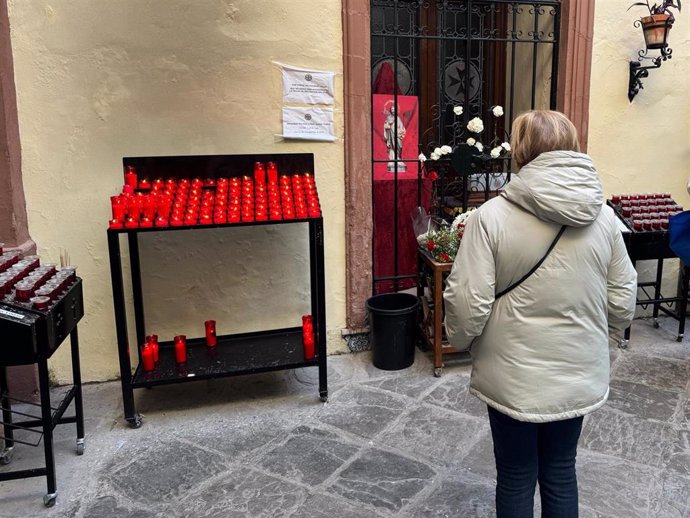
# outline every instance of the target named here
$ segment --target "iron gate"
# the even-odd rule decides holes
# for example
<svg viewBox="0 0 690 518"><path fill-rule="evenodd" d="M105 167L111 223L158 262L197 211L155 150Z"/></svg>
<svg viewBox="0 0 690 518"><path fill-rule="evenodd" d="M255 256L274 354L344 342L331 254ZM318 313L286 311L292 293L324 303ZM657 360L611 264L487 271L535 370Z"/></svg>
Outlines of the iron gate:
<svg viewBox="0 0 690 518"><path fill-rule="evenodd" d="M413 287L416 274L416 242L410 213L418 206L437 216L446 216L447 208L477 205L499 192L510 178L510 158L490 162L477 174L462 176L443 160L420 166L417 156L421 151L428 156L432 150L443 145L454 147L468 138L467 123L473 118L491 119L491 107L502 106L506 116L492 128L495 137L509 142L509 122L524 110L555 108L556 99L561 1L453 0L371 0L372 117L372 163L374 230L373 256L374 294ZM432 168L439 179L433 182L428 174ZM464 108L460 116L453 111L456 107Z"/></svg>

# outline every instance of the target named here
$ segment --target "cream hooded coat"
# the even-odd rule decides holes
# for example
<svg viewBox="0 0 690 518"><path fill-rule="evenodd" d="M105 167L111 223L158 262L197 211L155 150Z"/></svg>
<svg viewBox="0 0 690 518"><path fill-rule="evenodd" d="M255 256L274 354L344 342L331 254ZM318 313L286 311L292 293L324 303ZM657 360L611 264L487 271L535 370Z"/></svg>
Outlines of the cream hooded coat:
<svg viewBox="0 0 690 518"><path fill-rule="evenodd" d="M495 409L518 420L532 422L548 422L581 416L602 406L608 398L609 368L608 334L610 330L623 330L634 316L637 276L627 253L612 210L605 205L598 176L590 158L585 154L563 151L543 153L515 174L502 195L482 205L468 220L460 247L444 293L446 328L450 343L463 351L471 346L472 368L470 392ZM525 275L543 256L562 225L568 227L555 247L537 271L516 288L497 300L495 295Z"/></svg>

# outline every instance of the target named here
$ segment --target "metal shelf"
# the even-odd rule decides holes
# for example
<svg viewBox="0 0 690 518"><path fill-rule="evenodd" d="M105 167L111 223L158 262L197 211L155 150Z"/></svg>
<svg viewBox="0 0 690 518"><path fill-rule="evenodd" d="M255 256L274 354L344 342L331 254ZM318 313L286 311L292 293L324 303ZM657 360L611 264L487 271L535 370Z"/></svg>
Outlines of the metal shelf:
<svg viewBox="0 0 690 518"><path fill-rule="evenodd" d="M318 365L318 359L304 360L304 356L301 327L280 330L219 336L217 345L211 348L207 347L204 338L187 340L187 363L178 365L175 360L173 341L160 343L159 363L153 371L144 371L140 363L133 376L132 386L136 388L239 375L298 368Z"/></svg>

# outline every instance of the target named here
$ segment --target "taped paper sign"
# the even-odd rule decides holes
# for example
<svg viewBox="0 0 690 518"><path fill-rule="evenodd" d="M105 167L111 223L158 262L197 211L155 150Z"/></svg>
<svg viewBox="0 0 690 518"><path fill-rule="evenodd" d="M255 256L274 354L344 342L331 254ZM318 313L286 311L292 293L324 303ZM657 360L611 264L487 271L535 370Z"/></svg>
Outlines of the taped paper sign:
<svg viewBox="0 0 690 518"><path fill-rule="evenodd" d="M283 107L283 137L289 139L311 140L318 141L326 141L330 142L335 141L334 118L333 108L300 107Z"/></svg>
<svg viewBox="0 0 690 518"><path fill-rule="evenodd" d="M283 87L283 103L317 104L334 105L334 72L322 71L313 71L282 65Z"/></svg>

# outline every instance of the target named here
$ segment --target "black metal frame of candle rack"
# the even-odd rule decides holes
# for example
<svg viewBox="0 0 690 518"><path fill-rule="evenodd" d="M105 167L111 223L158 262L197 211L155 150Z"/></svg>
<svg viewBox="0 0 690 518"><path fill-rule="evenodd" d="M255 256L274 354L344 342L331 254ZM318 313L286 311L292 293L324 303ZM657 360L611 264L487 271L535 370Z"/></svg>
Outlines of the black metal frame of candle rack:
<svg viewBox="0 0 690 518"><path fill-rule="evenodd" d="M648 281L638 282L638 287L647 298L637 298L636 304L645 308L652 304L653 312L653 324L655 328L659 327L658 319L660 312L678 320L679 324L677 337L677 341L681 342L683 338L687 313L688 293L690 274L689 268L680 262L678 287L676 297L664 297L661 290L664 263L665 259L676 259L677 255L670 249L668 231L635 231L628 222L611 203L606 202L613 207L617 216L625 225L629 231L622 234L629 256L634 266L638 261L649 260L657 260L655 281ZM623 340L619 343L619 347L626 348L630 338L631 330L629 326L625 331ZM664 306L675 306L675 311ZM653 288L653 293L646 291Z"/></svg>
<svg viewBox="0 0 690 518"><path fill-rule="evenodd" d="M56 474L53 445L53 430L59 424L75 423L77 428L76 451L78 455L84 454L85 438L77 325L84 313L82 283L78 277L76 282L46 311L32 310L29 304L0 302L0 335L5 346L0 351L0 405L3 413L0 422L3 432L0 439L4 440L4 448L0 454L0 464L7 465L12 461L15 443L37 447L43 439L45 467L9 471L0 473L0 482L33 477L46 477L47 492L43 499L44 505L51 508L55 503L57 496ZM73 383L55 407L51 405L48 360L67 337L70 336ZM12 398L9 392L7 378L7 366L38 364L40 403ZM11 407L16 403L40 409L40 417L32 414L31 410L21 411ZM76 406L74 416L63 417L72 400ZM18 439L14 434L21 431L29 436ZM13 416L19 416L20 421L15 421Z"/></svg>
<svg viewBox="0 0 690 518"><path fill-rule="evenodd" d="M319 398L325 402L328 396L327 382L325 294L324 246L323 218L280 220L125 229L108 229L107 233L119 360L125 419L133 429L142 426L142 416L136 412L133 393L134 389L208 379L314 366L319 368ZM217 346L210 348L206 346L204 337L187 339L187 363L178 365L174 359L174 342L161 342L158 366L152 371L144 372L141 360L141 350L137 346L139 362L133 372L130 355L120 241L121 234L126 234L128 243L133 305L137 344L144 344L146 331L138 237L140 233L154 232L201 231L212 228L232 229L238 227L295 224L308 225L311 304L311 311L314 321L316 356L310 360L304 360L302 327L217 336ZM313 172L313 154L270 155L237 155L186 157L161 157L124 159L124 165L149 166L161 158L175 164L187 176L200 169L194 159L208 162L200 177L237 176L230 171L232 164L244 171L256 161L294 160L296 169ZM159 177L176 177L171 168L163 173L159 170L154 174Z"/></svg>

